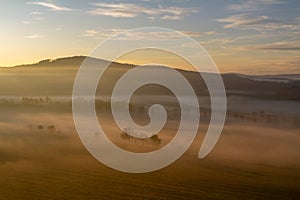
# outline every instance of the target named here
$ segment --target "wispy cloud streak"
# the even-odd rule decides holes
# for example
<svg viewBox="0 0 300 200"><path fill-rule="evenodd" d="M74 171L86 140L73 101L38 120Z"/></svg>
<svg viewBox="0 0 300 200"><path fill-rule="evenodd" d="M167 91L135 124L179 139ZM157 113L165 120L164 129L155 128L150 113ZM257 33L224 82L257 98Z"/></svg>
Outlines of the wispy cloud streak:
<svg viewBox="0 0 300 200"><path fill-rule="evenodd" d="M236 14L238 15L233 15L225 18L217 19L218 23L219 22L227 24L223 27L226 28L246 29L263 30L271 30L269 31L281 29L286 30L298 30L300 27L298 24L285 24L281 23L280 19L272 17L264 16L253 16L249 14Z"/></svg>
<svg viewBox="0 0 300 200"><path fill-rule="evenodd" d="M92 5L96 7L88 12L89 14L94 15L98 15L109 16L119 18L123 17L124 18L131 18L136 17L141 14L147 15L149 19L154 19L154 17L159 17L160 19L171 20L176 20L181 19L187 14L191 13L198 12L198 9L194 8L171 7L163 7L153 8L141 6L135 4L125 3L93 3Z"/></svg>
<svg viewBox="0 0 300 200"><path fill-rule="evenodd" d="M253 11L260 10L264 9L264 7L272 5L282 4L286 2L278 0L277 0L248 0L250 1L245 1L241 3L229 5L228 8L231 10L242 12Z"/></svg>
<svg viewBox="0 0 300 200"><path fill-rule="evenodd" d="M28 4L35 5L37 5L45 7L53 11L74 11L75 9L70 8L56 5L56 4L49 2L28 2Z"/></svg>

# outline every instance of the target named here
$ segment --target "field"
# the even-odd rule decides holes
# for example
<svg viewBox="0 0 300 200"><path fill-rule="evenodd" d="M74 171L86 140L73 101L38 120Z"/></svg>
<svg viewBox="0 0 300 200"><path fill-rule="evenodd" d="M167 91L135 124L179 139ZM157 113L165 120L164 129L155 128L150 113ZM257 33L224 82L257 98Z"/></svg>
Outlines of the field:
<svg viewBox="0 0 300 200"><path fill-rule="evenodd" d="M71 103L66 101L54 101L50 103L20 103L9 101L2 101L0 117L0 169L1 199L300 199L300 153L299 149L300 137L299 132L300 128L297 117L281 117L275 114L271 115L265 112L249 113L236 109L229 110L224 130L217 144L209 156L203 159L198 159L197 155L208 124L205 114L201 123L198 136L188 151L178 161L163 169L155 172L143 174L127 174L109 168L99 162L91 156L82 144L75 129L71 111ZM116 144L128 150L135 151L150 151L162 147L174 136L178 122L176 117L168 122L165 128L159 135L159 144L148 140L143 141L124 138L113 122L109 114L105 113L99 117L99 122L109 130L109 138ZM144 122L142 113L135 118ZM285 101L281 106L288 105Z"/></svg>

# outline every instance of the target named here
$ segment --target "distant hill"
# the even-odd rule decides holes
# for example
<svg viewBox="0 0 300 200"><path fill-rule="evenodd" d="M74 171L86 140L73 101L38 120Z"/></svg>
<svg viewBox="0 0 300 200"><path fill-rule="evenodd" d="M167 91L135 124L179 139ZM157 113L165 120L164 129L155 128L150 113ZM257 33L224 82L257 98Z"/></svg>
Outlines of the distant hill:
<svg viewBox="0 0 300 200"><path fill-rule="evenodd" d="M20 65L8 68L4 67L0 68L0 86L1 96L53 96L64 95L68 96L72 94L73 84L76 74L82 62L86 59L100 70L102 65L109 63L109 61L82 56L74 56L76 57L61 58L53 60L44 60L34 64L26 65ZM236 74L222 74L227 94L228 95L243 95L262 98L284 99L293 100L300 100L300 75L296 74L282 75L275 75L259 76ZM98 88L98 94L105 95L110 94L116 81L126 72L132 68L137 66L129 64L124 64L113 62L105 73ZM200 75L196 72L176 69L186 77L193 87L197 95L208 95L206 86ZM144 87L137 92L139 94L162 95L167 95L171 93L165 88L153 85ZM149 66L149 73L159 73L160 67ZM215 74L209 74L213 76Z"/></svg>

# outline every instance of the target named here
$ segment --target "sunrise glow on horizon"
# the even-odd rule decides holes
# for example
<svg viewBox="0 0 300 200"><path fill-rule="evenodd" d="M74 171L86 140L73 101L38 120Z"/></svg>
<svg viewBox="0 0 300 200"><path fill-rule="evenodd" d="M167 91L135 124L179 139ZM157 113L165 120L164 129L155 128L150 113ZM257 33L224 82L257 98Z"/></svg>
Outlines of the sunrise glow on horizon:
<svg viewBox="0 0 300 200"><path fill-rule="evenodd" d="M300 23L299 1L264 0L246 1L218 1L218 3L206 1L204 2L187 0L183 1L138 1L132 0L112 3L108 1L68 1L64 0L48 1L4 1L0 2L0 10L1 16L0 25L2 30L0 40L2 48L0 50L0 66L12 66L39 62L40 60L74 56L79 55L87 55L101 42L115 34L130 29L141 27L162 27L179 31L194 39L206 49L217 65L222 73L233 72L247 74L265 74L300 73L300 58L299 54L300 46ZM138 65L141 59L132 57L122 61ZM186 69L181 63L175 63L171 66Z"/></svg>

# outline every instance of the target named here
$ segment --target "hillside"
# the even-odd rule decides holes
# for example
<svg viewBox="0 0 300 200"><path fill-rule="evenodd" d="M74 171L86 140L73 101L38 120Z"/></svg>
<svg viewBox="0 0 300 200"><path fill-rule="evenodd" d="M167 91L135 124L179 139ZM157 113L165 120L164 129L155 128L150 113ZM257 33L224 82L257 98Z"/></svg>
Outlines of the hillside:
<svg viewBox="0 0 300 200"><path fill-rule="evenodd" d="M26 65L21 65L9 68L5 67L0 68L0 86L1 96L56 96L63 95L68 96L72 94L72 89L77 70L86 57L82 56L74 56L76 57L61 58L54 60L44 60L34 64ZM295 100L300 100L300 84L299 75L279 75L255 76L236 74L222 74L227 94L228 95L243 95L264 98L269 98ZM113 62L102 78L98 90L98 94L105 95L110 94L115 82L128 70L136 66L128 64L117 63ZM177 70L186 77L193 87L197 95L207 95L207 89L203 80L196 72L181 70ZM171 94L165 88L153 85L154 86L146 86L137 92L141 94L162 95ZM97 70L102 70L101 66L110 61L93 58L87 58L91 63L95 64ZM160 67L153 67L149 66L149 70L147 73L159 73Z"/></svg>

